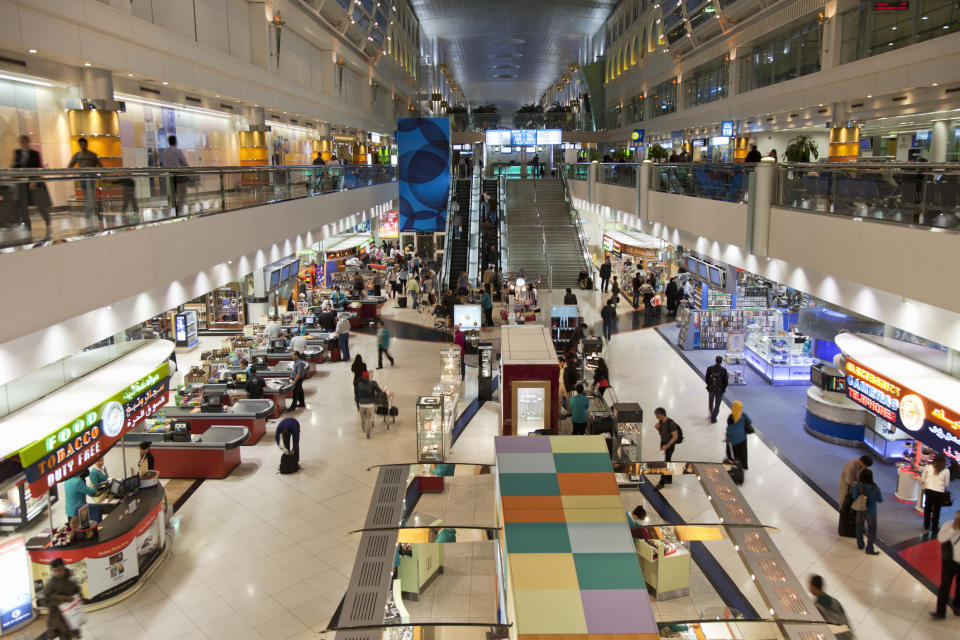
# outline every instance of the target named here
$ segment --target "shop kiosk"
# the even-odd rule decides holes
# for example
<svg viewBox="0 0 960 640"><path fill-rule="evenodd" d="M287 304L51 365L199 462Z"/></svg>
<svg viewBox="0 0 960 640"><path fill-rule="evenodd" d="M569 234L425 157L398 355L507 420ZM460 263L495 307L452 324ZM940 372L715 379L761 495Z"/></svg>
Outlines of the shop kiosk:
<svg viewBox="0 0 960 640"><path fill-rule="evenodd" d="M478 399L484 401L489 401L493 399L493 372L494 366L493 345L489 342L479 342L478 347Z"/></svg>
<svg viewBox="0 0 960 640"><path fill-rule="evenodd" d="M559 423L559 365L549 328L536 325L504 326L501 330L501 422L503 435L526 435L537 432L557 432Z"/></svg>

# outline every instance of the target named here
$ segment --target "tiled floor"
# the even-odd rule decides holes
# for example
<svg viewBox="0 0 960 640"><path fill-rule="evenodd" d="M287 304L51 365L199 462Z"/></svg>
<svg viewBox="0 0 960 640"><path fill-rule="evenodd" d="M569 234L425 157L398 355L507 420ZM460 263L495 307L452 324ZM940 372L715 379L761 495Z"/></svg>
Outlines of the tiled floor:
<svg viewBox="0 0 960 640"><path fill-rule="evenodd" d="M375 477L371 465L412 460L415 454L414 405L417 395L429 392L439 378L439 343L397 339L392 349L398 365L374 372L376 380L393 390L401 414L390 432L378 427L370 441L363 437L353 402L349 364L320 364L321 375L306 383L308 409L295 413L302 426L302 472L287 476L277 474L279 454L272 441L272 423L260 444L242 449L243 464L223 481L205 481L174 517L173 553L139 592L120 604L90 614L84 637L96 640L257 639L313 638L325 627L343 593L352 568L359 537L348 534L363 523ZM780 529L774 538L801 580L815 571L825 576L828 591L841 601L853 620L859 637L880 640L960 637L960 617L934 624L928 618L935 597L888 557L859 554L852 540L835 537L836 513L758 441L751 439L748 478L742 490L764 522ZM678 449L676 459L717 460L722 456L721 431L707 421L704 383L654 330L641 330L616 334L606 355L619 400L640 402L651 425L653 408L663 406L684 428L686 440ZM493 462L492 440L499 420L499 404L490 401L481 408L453 450L454 462ZM663 493L686 520L693 522L717 521L694 478L682 478ZM659 619L685 618L718 602L699 570L693 570L690 598L655 604ZM749 579L727 543L711 543L714 552L736 581L748 588ZM353 335L350 348L371 363L377 355L372 335ZM587 322L597 322L601 293L577 292ZM491 494L479 475L475 481L474 513ZM476 633L454 629L441 631L442 640L475 640ZM656 434L651 426L644 442L644 457L657 458ZM470 545L448 545L451 560L460 557ZM28 632L11 637L35 639L43 626L33 625ZM429 498L417 508L428 513ZM471 583L476 576L471 555ZM550 297L559 302L562 291ZM549 300L541 293L543 309ZM183 367L191 358L180 357Z"/></svg>

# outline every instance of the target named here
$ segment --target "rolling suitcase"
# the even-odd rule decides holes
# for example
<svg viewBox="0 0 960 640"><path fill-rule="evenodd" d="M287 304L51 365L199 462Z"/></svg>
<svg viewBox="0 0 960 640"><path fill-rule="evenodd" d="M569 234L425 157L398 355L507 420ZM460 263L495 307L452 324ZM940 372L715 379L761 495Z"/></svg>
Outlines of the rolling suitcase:
<svg viewBox="0 0 960 640"><path fill-rule="evenodd" d="M397 298L397 302L399 307L402 308L406 308L407 306L407 298L406 296L402 296Z"/></svg>
<svg viewBox="0 0 960 640"><path fill-rule="evenodd" d="M842 537L855 537L856 523L856 513L852 508L852 501L849 494L841 506L839 512L838 535Z"/></svg>
<svg viewBox="0 0 960 640"><path fill-rule="evenodd" d="M745 479L743 469L740 462L733 456L733 450L731 445L727 442L726 451L726 457L723 464L732 465L728 472L733 482L739 486L743 484Z"/></svg>
<svg viewBox="0 0 960 640"><path fill-rule="evenodd" d="M330 362L339 362L342 356L339 346L329 347L329 352Z"/></svg>

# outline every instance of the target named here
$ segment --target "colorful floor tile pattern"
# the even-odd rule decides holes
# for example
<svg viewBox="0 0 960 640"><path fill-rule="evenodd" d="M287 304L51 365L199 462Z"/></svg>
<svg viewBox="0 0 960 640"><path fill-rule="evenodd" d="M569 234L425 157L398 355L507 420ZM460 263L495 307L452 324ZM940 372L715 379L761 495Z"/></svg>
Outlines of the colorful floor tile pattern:
<svg viewBox="0 0 960 640"><path fill-rule="evenodd" d="M534 437L496 437L495 444L501 515L517 633L520 640L551 640L579 638L653 640L659 637L652 607L622 507L605 442L600 436L542 436Z"/></svg>

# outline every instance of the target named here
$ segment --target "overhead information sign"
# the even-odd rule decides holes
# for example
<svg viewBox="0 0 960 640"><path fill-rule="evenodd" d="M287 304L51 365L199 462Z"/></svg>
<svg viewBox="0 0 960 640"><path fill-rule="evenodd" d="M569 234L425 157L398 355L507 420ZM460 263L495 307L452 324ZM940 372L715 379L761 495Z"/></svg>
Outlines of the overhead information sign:
<svg viewBox="0 0 960 640"><path fill-rule="evenodd" d="M492 146L516 146L525 147L537 145L553 145L562 143L562 131L558 129L519 129L515 130L488 130L485 134L485 144Z"/></svg>

